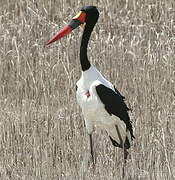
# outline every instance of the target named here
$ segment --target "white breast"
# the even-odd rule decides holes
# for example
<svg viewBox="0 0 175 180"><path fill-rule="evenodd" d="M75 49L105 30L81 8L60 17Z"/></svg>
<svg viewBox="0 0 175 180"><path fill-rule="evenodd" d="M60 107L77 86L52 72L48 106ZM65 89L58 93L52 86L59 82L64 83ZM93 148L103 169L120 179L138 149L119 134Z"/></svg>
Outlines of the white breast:
<svg viewBox="0 0 175 180"><path fill-rule="evenodd" d="M103 124L108 122L112 123L113 121L112 119L109 121L106 119L110 117L108 113L106 111L104 107L104 105L99 98L96 92L96 86L99 86L97 85L102 84L114 90L113 85L103 77L99 71L93 66L91 66L87 71L83 72L82 71L82 75L80 79L77 83L77 90L76 95L78 103L80 106L82 110L83 115L85 119L85 122L88 133L91 133L92 130L94 125L97 126L103 126ZM88 97L84 94L88 91L90 92L90 96Z"/></svg>
<svg viewBox="0 0 175 180"><path fill-rule="evenodd" d="M86 92L91 90L92 92L92 88L100 84L102 84L114 90L113 85L103 77L99 71L93 66L91 64L91 67L87 70L82 72L82 75L80 79L77 83L77 92L76 92L78 104L82 107L85 100L86 102L87 98L85 95ZM96 93L96 91L97 90L93 89L93 93Z"/></svg>

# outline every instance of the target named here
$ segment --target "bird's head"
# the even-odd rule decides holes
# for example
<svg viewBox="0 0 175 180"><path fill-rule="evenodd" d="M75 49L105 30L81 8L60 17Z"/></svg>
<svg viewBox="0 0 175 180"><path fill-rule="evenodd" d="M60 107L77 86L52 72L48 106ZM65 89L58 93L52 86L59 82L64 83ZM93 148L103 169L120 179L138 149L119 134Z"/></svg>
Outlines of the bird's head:
<svg viewBox="0 0 175 180"><path fill-rule="evenodd" d="M67 25L58 32L56 33L54 37L49 40L46 44L47 45L48 45L60 39L71 32L74 29L81 25L85 24L89 25L93 25L97 22L99 15L99 13L96 7L94 6L86 6L81 9L81 10L77 15L73 17L69 24Z"/></svg>

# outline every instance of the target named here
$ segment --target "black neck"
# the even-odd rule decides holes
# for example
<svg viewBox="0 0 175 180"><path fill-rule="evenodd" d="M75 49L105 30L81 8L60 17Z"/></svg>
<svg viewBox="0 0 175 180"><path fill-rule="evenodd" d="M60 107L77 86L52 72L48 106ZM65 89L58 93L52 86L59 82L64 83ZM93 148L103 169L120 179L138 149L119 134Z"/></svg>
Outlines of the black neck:
<svg viewBox="0 0 175 180"><path fill-rule="evenodd" d="M91 65L88 59L87 54L87 50L88 44L91 34L96 22L92 24L89 24L87 23L84 30L81 42L80 51L80 60L82 71L85 71L89 69Z"/></svg>

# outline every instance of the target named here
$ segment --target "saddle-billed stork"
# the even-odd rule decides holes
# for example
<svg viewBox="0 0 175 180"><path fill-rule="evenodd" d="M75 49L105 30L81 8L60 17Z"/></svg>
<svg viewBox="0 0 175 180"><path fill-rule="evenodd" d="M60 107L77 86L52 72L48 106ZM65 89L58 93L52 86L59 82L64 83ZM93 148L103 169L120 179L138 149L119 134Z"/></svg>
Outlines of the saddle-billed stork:
<svg viewBox="0 0 175 180"><path fill-rule="evenodd" d="M47 45L50 44L68 34L74 29L80 25L85 24L83 33L81 41L80 52L80 62L82 70L81 78L79 80L76 85L76 95L79 106L80 104L85 121L86 128L90 138L90 147L92 159L93 163L94 163L93 147L92 142L92 133L94 127L99 127L102 129L106 130L113 145L120 148L124 148L124 160L126 160L128 154L127 149L129 149L132 141L134 137L132 125L128 113L129 109L125 103L124 98L120 93L109 81L105 79L102 75L89 61L87 55L87 49L90 36L95 25L99 17L99 12L95 6L84 6L81 10L71 21L71 22L58 32L52 39L47 42Z"/></svg>

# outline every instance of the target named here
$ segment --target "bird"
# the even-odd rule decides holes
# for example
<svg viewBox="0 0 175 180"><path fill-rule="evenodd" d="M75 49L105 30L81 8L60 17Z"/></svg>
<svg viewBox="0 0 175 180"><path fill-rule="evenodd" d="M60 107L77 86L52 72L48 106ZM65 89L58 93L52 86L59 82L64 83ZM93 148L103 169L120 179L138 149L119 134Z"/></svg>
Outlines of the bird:
<svg viewBox="0 0 175 180"><path fill-rule="evenodd" d="M113 145L124 150L124 160L126 161L128 154L128 150L131 146L134 138L132 122L131 121L128 112L130 110L127 106L125 102L125 97L115 88L113 84L106 79L89 60L87 55L88 43L90 39L91 34L99 18L99 12L96 6L84 6L77 15L73 17L70 23L56 33L46 44L46 46L60 39L70 33L76 28L81 25L85 26L84 27L83 35L82 35L80 47L80 54L81 76L76 85L76 95L77 101L81 109L84 118L85 124L86 129L89 136L90 150L91 155L93 164L95 163L94 156L92 135L94 128L98 127L106 131Z"/></svg>

